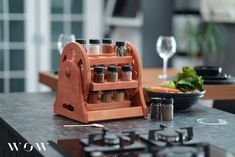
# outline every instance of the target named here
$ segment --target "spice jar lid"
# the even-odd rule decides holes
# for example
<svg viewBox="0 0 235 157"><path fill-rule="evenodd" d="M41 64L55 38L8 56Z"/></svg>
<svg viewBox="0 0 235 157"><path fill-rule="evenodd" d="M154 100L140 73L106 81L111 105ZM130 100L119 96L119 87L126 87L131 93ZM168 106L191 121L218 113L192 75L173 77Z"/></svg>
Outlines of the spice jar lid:
<svg viewBox="0 0 235 157"><path fill-rule="evenodd" d="M123 65L122 68L123 71L132 71L132 66L130 65Z"/></svg>
<svg viewBox="0 0 235 157"><path fill-rule="evenodd" d="M168 105L173 104L174 100L171 98L164 98L162 101L163 104Z"/></svg>
<svg viewBox="0 0 235 157"><path fill-rule="evenodd" d="M94 71L98 73L103 73L104 71L104 67L102 66L96 66L95 68L94 66Z"/></svg>
<svg viewBox="0 0 235 157"><path fill-rule="evenodd" d="M103 39L102 42L104 44L112 44L113 42L113 40L109 39Z"/></svg>
<svg viewBox="0 0 235 157"><path fill-rule="evenodd" d="M125 46L125 41L116 41L116 46Z"/></svg>
<svg viewBox="0 0 235 157"><path fill-rule="evenodd" d="M118 72L118 67L116 66L109 66L108 69L108 71L113 72Z"/></svg>
<svg viewBox="0 0 235 157"><path fill-rule="evenodd" d="M154 103L162 103L162 99L159 97L153 97L152 99L151 97L151 102Z"/></svg>
<svg viewBox="0 0 235 157"><path fill-rule="evenodd" d="M89 43L92 44L100 44L100 40L96 39L89 39Z"/></svg>
<svg viewBox="0 0 235 157"><path fill-rule="evenodd" d="M76 42L82 44L86 44L86 40L84 39L76 39Z"/></svg>

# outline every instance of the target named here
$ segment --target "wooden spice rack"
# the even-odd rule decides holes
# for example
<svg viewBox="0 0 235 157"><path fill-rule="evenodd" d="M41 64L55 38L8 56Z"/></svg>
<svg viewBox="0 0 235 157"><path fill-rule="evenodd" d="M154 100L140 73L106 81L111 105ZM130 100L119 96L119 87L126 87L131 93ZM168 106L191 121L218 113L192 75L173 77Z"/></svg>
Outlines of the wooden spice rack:
<svg viewBox="0 0 235 157"><path fill-rule="evenodd" d="M54 112L58 114L84 123L107 120L126 118L141 117L147 117L147 109L144 98L143 94L142 83L142 67L140 58L137 51L131 43L127 41L126 48L126 56L124 57L115 56L115 53L110 54L88 55L82 45L78 43L73 42L66 45L64 49L60 58L60 68L58 84L57 93L54 105ZM113 63L120 66L124 64L132 64L133 68L133 80L129 81L108 82L100 83L94 83L92 80L92 70L94 65L113 65ZM128 100L121 102L117 102L113 100L109 103L104 103L100 102L96 104L91 104L87 103L87 99L89 91L115 90L117 89L125 89L129 94Z"/></svg>

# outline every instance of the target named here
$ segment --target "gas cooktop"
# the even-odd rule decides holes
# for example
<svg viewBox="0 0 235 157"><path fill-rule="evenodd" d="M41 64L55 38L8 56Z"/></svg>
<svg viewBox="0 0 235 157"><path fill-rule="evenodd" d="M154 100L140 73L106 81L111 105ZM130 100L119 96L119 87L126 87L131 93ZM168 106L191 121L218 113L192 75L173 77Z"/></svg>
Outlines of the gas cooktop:
<svg viewBox="0 0 235 157"><path fill-rule="evenodd" d="M101 133L94 134L90 134L88 138L82 139L62 139L57 141L57 143L49 141L50 145L52 146L61 153L65 156L72 157L235 157L235 155L217 147L204 142L198 143L193 143L189 142L193 137L193 127L188 127L180 128L175 130L171 128L167 128L166 126L161 124L159 128L154 130L149 130L147 134L141 135L136 134L134 131L131 131L119 133L112 133L105 129L103 129Z"/></svg>

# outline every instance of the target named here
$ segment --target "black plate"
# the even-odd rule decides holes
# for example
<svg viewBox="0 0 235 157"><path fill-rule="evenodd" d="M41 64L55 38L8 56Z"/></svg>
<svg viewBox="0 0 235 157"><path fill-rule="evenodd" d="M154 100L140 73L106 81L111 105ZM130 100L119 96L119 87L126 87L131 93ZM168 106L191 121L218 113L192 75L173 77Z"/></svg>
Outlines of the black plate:
<svg viewBox="0 0 235 157"><path fill-rule="evenodd" d="M204 84L208 85L209 84L213 85L213 84L217 85L230 84L235 84L235 77L230 77L226 79L204 79Z"/></svg>
<svg viewBox="0 0 235 157"><path fill-rule="evenodd" d="M198 66L194 67L194 69L199 76L208 77L213 77L220 76L222 73L222 67L214 66Z"/></svg>
<svg viewBox="0 0 235 157"><path fill-rule="evenodd" d="M197 102L204 96L205 92L205 90L200 92L201 93L165 93L155 92L148 89L145 89L150 97L152 98L153 97L170 98L173 98L174 100L174 109L177 110L186 110L188 109Z"/></svg>

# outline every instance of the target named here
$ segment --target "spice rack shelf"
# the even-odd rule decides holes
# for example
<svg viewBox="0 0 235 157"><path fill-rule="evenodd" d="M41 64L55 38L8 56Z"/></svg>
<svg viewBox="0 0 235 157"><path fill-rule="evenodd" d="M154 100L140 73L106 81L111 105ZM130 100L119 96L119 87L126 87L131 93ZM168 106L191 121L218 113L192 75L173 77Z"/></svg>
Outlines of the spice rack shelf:
<svg viewBox="0 0 235 157"><path fill-rule="evenodd" d="M133 60L132 56L127 56L123 57L113 56L108 57L106 56L101 56L99 57L89 57L90 63L90 65L97 65L105 63L106 64L132 64Z"/></svg>
<svg viewBox="0 0 235 157"><path fill-rule="evenodd" d="M93 91L108 90L123 89L128 89L137 88L138 86L138 81L136 80L133 80L129 81L125 81L111 82L97 83L91 82L90 90Z"/></svg>
<svg viewBox="0 0 235 157"><path fill-rule="evenodd" d="M102 53L101 54L91 55L87 54L86 50L80 43L71 42L65 46L61 55L60 58L58 84L56 97L54 105L54 112L59 115L75 120L79 121L83 123L87 123L97 121L109 120L126 118L141 117L147 117L147 109L144 98L143 94L142 83L142 67L140 58L136 49L130 42L126 42L126 56L120 57L115 55L115 53L106 54ZM96 65L115 65L113 64L120 65L127 64L131 64L133 68L132 75L132 80L130 81L107 82L101 83L94 83L92 79L94 69L92 68ZM108 103L100 102L93 104L87 102L88 94L93 91L115 90L120 89L125 90L126 94L127 94L124 101L118 102L113 100Z"/></svg>
<svg viewBox="0 0 235 157"><path fill-rule="evenodd" d="M113 109L122 108L130 107L131 105L131 104L130 100L126 100L122 102L111 101L113 102L108 103L104 103L100 102L97 104L91 104L87 103L86 106L88 111L101 110Z"/></svg>

